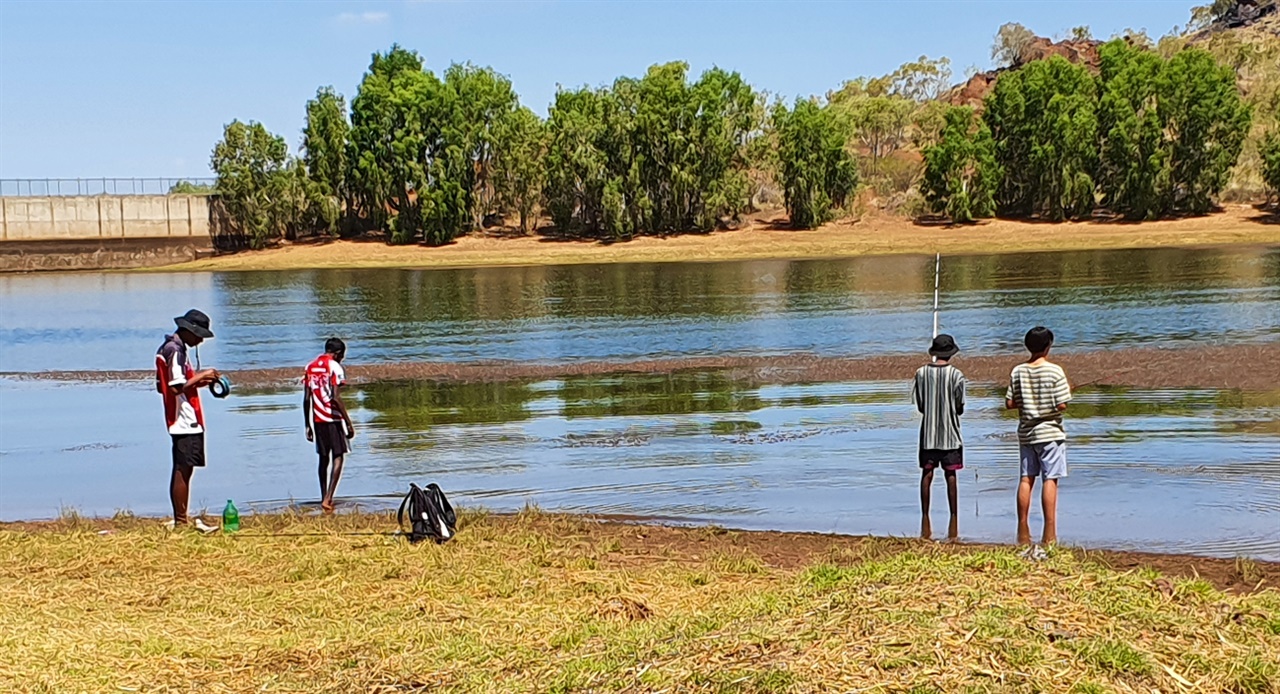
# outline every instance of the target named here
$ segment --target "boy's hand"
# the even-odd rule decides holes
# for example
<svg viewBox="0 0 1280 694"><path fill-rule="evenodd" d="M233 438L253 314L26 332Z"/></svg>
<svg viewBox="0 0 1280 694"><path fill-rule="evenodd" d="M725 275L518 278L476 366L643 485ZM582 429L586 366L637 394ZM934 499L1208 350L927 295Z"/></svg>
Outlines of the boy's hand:
<svg viewBox="0 0 1280 694"><path fill-rule="evenodd" d="M346 425L347 432L346 433L348 440L354 439L356 434L354 426L351 422L347 422Z"/></svg>
<svg viewBox="0 0 1280 694"><path fill-rule="evenodd" d="M309 442L314 442L314 432L311 427L307 427L305 431L306 440Z"/></svg>

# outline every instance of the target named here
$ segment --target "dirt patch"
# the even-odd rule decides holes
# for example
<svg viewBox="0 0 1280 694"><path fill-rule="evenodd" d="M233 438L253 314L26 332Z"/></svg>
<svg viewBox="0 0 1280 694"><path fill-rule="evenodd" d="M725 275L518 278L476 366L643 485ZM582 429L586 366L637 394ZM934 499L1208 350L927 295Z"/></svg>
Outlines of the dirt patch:
<svg viewBox="0 0 1280 694"><path fill-rule="evenodd" d="M768 531L740 531L714 527L675 527L609 517L587 518L598 521L590 526L593 541L617 541L622 561L642 562L655 557L697 564L715 556L754 557L767 566L784 569L798 569L829 561L877 560L908 550L953 553L967 553L979 548L998 548L1002 545L971 543L941 543L910 538ZM1203 557L1189 555L1076 549L1082 558L1117 571L1151 569L1171 578L1200 578L1225 591L1247 593L1269 588L1280 588L1280 563Z"/></svg>
<svg viewBox="0 0 1280 694"><path fill-rule="evenodd" d="M661 374L695 370L727 370L747 384L784 384L841 381L907 380L925 359L909 355L892 355L861 358L832 358L803 354L768 356L692 357L625 362L593 361L564 363L475 362L467 363L421 362L350 365L347 373L354 384L393 380L421 380L467 382L492 382L633 373ZM1126 349L1055 353L1054 360L1065 366L1074 387L1101 385L1153 388L1205 388L1265 391L1280 389L1280 344L1262 344L1207 347ZM971 382L997 384L1006 382L1013 366L1026 357L1022 354L962 355L955 360ZM151 371L53 371L28 373L0 372L0 376L29 380L107 382L152 380ZM302 366L246 370L227 373L237 388L258 389L295 386Z"/></svg>

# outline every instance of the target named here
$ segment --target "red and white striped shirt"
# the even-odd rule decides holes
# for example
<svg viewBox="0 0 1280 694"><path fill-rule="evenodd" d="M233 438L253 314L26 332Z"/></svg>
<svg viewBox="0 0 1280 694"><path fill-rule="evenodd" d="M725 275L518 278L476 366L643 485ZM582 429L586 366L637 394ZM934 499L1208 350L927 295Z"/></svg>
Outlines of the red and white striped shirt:
<svg viewBox="0 0 1280 694"><path fill-rule="evenodd" d="M314 421L320 423L336 421L333 405L334 397L338 387L345 384L345 373L340 363L327 353L321 355L308 365L303 380L304 386L309 392Z"/></svg>
<svg viewBox="0 0 1280 694"><path fill-rule="evenodd" d="M196 373L187 360L187 347L175 333L166 337L165 341L158 350L155 358L157 390L163 395L166 425L170 434L177 435L199 434L204 432L204 419L198 391L193 391L189 394L181 390L175 394L170 387L183 387Z"/></svg>

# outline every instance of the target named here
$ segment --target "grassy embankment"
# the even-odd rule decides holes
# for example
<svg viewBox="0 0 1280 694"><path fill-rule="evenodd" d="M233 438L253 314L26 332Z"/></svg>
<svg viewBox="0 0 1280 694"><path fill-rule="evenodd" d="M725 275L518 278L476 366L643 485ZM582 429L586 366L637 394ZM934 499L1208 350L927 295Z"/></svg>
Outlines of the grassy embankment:
<svg viewBox="0 0 1280 694"><path fill-rule="evenodd" d="M381 515L252 517L238 536L164 532L155 521L123 519L94 523L72 519L42 526L0 528L0 691L220 691L395 692L419 691L978 692L1275 692L1280 690L1280 592L1265 588L1247 595L1220 592L1204 579L1164 577L1150 570L1108 569L1103 555L1061 549L1043 564L1020 560L1012 548L945 546L907 540L725 532L715 528L675 529L609 524L533 512L510 517L466 515L455 543L411 546L392 536L337 534L389 530L394 522ZM1250 584L1278 575L1274 566L1237 562L1233 569Z"/></svg>
<svg viewBox="0 0 1280 694"><path fill-rule="evenodd" d="M164 271L237 270L273 270L315 268L456 267L629 262L712 261L775 258L828 258L899 254L970 254L1244 244L1261 245L1280 244L1280 225L1274 217L1239 204L1212 216L1131 224L1089 222L1057 224L996 220L958 228L919 226L899 217L875 217L855 223L835 223L816 230L793 231L762 221L742 230L661 238L647 237L611 244L577 240L557 240L541 237L497 238L472 235L446 247L390 246L378 241L297 244L269 250L228 255L160 268Z"/></svg>

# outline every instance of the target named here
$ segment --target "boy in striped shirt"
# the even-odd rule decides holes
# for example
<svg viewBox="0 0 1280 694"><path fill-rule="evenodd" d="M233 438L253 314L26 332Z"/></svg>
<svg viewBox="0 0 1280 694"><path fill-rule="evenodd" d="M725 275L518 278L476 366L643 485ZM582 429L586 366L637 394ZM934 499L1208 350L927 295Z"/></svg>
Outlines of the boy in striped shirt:
<svg viewBox="0 0 1280 694"><path fill-rule="evenodd" d="M1071 399L1070 388L1063 368L1047 359L1055 337L1048 328L1037 326L1026 333L1024 343L1031 356L1027 361L1014 367L1006 397L1006 408L1019 410L1018 434L1020 454L1020 482L1017 494L1018 540L1020 544L1030 545L1029 508L1036 477L1043 478L1041 498L1044 521L1042 544L1056 543L1056 516L1059 479L1067 477L1066 438L1062 415Z"/></svg>
<svg viewBox="0 0 1280 694"><path fill-rule="evenodd" d="M931 487L936 467L942 467L946 481L950 518L947 537L954 540L958 535L958 487L957 472L963 468L963 449L959 419L965 408L965 377L959 369L948 362L959 350L951 335L941 334L934 338L929 353L935 361L920 368L915 375L912 388L912 399L917 409L922 415L919 443L919 466L922 471L920 494L922 513L922 537L928 539L932 533L929 515Z"/></svg>
<svg viewBox="0 0 1280 694"><path fill-rule="evenodd" d="M325 352L309 364L304 375L304 413L307 441L314 441L319 459L318 471L321 495L321 507L326 513L334 510L334 495L342 473L344 458L349 451L349 440L355 436L355 430L340 394L340 388L346 384L345 373L341 363L345 355L346 345L341 339L334 337L326 341Z"/></svg>

